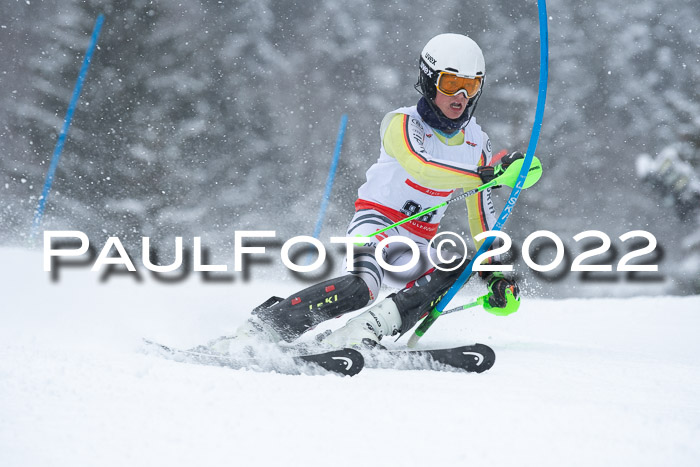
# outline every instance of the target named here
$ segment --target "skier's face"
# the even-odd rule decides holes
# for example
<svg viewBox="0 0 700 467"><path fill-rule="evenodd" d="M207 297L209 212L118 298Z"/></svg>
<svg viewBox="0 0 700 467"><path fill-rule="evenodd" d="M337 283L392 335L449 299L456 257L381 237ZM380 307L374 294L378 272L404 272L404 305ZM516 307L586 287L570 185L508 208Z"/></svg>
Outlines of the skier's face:
<svg viewBox="0 0 700 467"><path fill-rule="evenodd" d="M469 99L462 93L452 96L448 96L440 92L437 92L435 98L435 104L448 119L456 119L461 117L466 108Z"/></svg>

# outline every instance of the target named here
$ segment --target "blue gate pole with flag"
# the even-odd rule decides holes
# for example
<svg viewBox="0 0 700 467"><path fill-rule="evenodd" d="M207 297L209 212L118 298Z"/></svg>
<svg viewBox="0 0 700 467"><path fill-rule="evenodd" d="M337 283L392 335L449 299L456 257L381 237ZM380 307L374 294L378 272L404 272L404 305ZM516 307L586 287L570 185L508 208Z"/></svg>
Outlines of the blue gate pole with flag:
<svg viewBox="0 0 700 467"><path fill-rule="evenodd" d="M343 114L341 120L337 136L335 148L332 161L326 182L325 190L316 224L312 236L317 239L319 238L330 197L339 160L348 118L347 114Z"/></svg>
<svg viewBox="0 0 700 467"><path fill-rule="evenodd" d="M325 216L329 202L332 189L339 160L345 132L348 120L347 114L342 114L335 147L331 164L327 178L325 189L320 208L317 220L312 236L318 240L322 229ZM313 252L308 254L306 263L311 264L313 257Z"/></svg>
<svg viewBox="0 0 700 467"><path fill-rule="evenodd" d="M540 70L537 102L533 127L524 161L517 181L495 225L491 230L500 232L516 204L518 198L534 157L541 130L545 106L548 74L548 35L546 5L546 0L537 0L539 21L540 53ZM429 314L424 319L408 340L408 347L414 347L418 341L432 325L452 299L471 276L473 272L474 260L472 259L466 268L455 282ZM486 239L478 250L474 258L478 257L489 249L495 238L493 236Z"/></svg>
<svg viewBox="0 0 700 467"><path fill-rule="evenodd" d="M56 143L43 189L34 216L29 237L30 243L34 240L39 230L41 224L47 201L65 142L72 118L74 112L77 106L80 94L92 57L104 19L104 15L100 14L97 19L92 34L91 39L82 64L64 120L62 128Z"/></svg>

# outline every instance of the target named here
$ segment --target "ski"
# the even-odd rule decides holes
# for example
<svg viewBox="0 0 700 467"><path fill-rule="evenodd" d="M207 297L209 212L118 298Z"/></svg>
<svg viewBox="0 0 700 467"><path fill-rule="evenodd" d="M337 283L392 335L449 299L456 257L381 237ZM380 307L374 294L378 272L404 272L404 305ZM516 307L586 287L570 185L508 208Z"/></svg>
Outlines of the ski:
<svg viewBox="0 0 700 467"><path fill-rule="evenodd" d="M283 374L320 374L328 372L346 376L353 376L359 373L364 365L364 359L361 353L357 350L346 348L309 354L295 355L276 349L269 349L265 352L253 353L246 355L233 355L208 352L205 347L186 350L175 348L144 339L147 348L156 350L160 355L171 360L181 362L225 367L235 369L246 369L264 372L277 372Z"/></svg>
<svg viewBox="0 0 700 467"><path fill-rule="evenodd" d="M328 371L348 376L353 376L359 373L362 369L364 365L364 359L361 353L354 349L344 348L339 350L318 353L306 355L299 355L292 358L299 363L305 362L317 365Z"/></svg>
<svg viewBox="0 0 700 467"><path fill-rule="evenodd" d="M478 344L442 349L424 349L420 350L400 349L385 349L372 352L366 359L366 367L377 368L408 370L422 370L463 371L477 373L481 373L490 369L495 364L495 352L488 345Z"/></svg>

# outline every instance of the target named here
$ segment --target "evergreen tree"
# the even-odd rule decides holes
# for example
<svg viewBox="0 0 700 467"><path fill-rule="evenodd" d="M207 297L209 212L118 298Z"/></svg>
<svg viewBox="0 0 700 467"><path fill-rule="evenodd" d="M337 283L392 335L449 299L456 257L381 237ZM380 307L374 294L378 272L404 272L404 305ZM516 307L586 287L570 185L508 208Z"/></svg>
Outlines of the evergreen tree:
<svg viewBox="0 0 700 467"><path fill-rule="evenodd" d="M312 232L341 114L348 113L350 121L323 235L343 233L366 169L378 157L378 124L386 112L419 100L414 89L419 51L433 35L444 32L467 33L479 43L486 56L487 80L475 117L492 138L494 150L526 148L534 117L539 65L538 21L535 3L474 3L446 0L437 5L420 0L397 0L360 4L335 0L306 1L128 0L46 0L42 2L4 2L0 7L0 56L8 65L0 75L2 98L0 133L4 153L0 161L0 242L26 235L97 14L104 13L106 18L47 205L44 228L84 230L97 242L112 234L135 246L143 235L164 241L175 235L204 235L205 243L218 248L230 242L233 230L274 229L280 238ZM589 224L613 237L632 229L649 228L664 245L698 244L692 237L695 227L670 215L654 196L645 196L635 173L634 156L643 152L654 156L677 141L690 150L678 152L681 160L697 170L700 108L695 95L699 75L698 9L693 1L644 1L632 4L596 0L578 4L552 0L548 2L550 50L549 84L543 132L537 149L547 171L535 190L524 194L525 210L506 227L515 240L541 228L553 231L566 240ZM457 212L446 219L445 229L464 232L464 219ZM693 254L669 250L667 262Z"/></svg>

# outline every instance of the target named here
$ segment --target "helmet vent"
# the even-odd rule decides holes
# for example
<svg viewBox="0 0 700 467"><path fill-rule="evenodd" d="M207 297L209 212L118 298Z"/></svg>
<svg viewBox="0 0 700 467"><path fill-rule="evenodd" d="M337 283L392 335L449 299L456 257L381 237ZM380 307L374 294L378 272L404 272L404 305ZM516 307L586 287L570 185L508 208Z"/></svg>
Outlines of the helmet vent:
<svg viewBox="0 0 700 467"><path fill-rule="evenodd" d="M457 73L458 71L457 69L449 67L445 68L445 71L449 71Z"/></svg>

